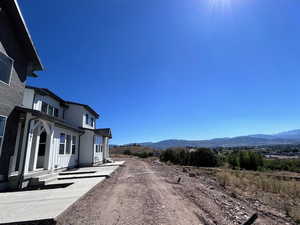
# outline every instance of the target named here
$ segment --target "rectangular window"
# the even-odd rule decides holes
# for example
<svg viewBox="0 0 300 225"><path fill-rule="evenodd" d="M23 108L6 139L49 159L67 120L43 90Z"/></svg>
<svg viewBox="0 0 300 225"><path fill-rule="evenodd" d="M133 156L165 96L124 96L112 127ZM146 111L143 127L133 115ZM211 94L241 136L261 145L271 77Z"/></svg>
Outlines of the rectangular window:
<svg viewBox="0 0 300 225"><path fill-rule="evenodd" d="M53 116L54 112L54 110L53 106L49 105L48 108L48 114L49 116Z"/></svg>
<svg viewBox="0 0 300 225"><path fill-rule="evenodd" d="M94 127L94 118L91 118L91 126Z"/></svg>
<svg viewBox="0 0 300 225"><path fill-rule="evenodd" d="M89 116L90 115L86 114L86 122L85 120L86 124L89 124Z"/></svg>
<svg viewBox="0 0 300 225"><path fill-rule="evenodd" d="M9 85L11 77L12 70L13 64L13 60L11 58L0 52L0 80L5 83Z"/></svg>
<svg viewBox="0 0 300 225"><path fill-rule="evenodd" d="M5 129L6 121L6 117L0 116L0 154L1 152L2 146L4 137Z"/></svg>
<svg viewBox="0 0 300 225"><path fill-rule="evenodd" d="M71 152L71 135L67 135L66 142L67 142L66 145L66 154L70 154Z"/></svg>
<svg viewBox="0 0 300 225"><path fill-rule="evenodd" d="M59 117L59 110L56 108L54 108L54 117Z"/></svg>
<svg viewBox="0 0 300 225"><path fill-rule="evenodd" d="M42 103L42 107L41 111L44 113L47 113L48 105L47 103L43 102Z"/></svg>
<svg viewBox="0 0 300 225"><path fill-rule="evenodd" d="M60 136L60 141L59 154L63 155L65 152L66 137L64 133L61 133Z"/></svg>
<svg viewBox="0 0 300 225"><path fill-rule="evenodd" d="M72 154L76 154L76 136L73 136L72 139Z"/></svg>

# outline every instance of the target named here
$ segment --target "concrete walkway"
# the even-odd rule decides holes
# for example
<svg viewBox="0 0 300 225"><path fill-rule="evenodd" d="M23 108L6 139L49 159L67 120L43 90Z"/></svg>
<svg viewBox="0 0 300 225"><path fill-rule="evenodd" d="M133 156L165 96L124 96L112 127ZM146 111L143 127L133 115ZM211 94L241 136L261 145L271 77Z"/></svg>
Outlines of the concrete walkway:
<svg viewBox="0 0 300 225"><path fill-rule="evenodd" d="M105 176L110 176L118 167L125 162L119 162L115 165L111 164L107 166L82 168L75 170L67 171L75 174L59 175L60 180L52 181L49 185L72 183L72 184L64 188L51 189L45 190L39 190L16 192L0 193L0 224L7 223L23 222L41 220L53 220L95 186L106 179ZM80 172L84 172L86 174L80 174ZM69 179L64 179L66 177ZM84 178L80 177L84 176Z"/></svg>

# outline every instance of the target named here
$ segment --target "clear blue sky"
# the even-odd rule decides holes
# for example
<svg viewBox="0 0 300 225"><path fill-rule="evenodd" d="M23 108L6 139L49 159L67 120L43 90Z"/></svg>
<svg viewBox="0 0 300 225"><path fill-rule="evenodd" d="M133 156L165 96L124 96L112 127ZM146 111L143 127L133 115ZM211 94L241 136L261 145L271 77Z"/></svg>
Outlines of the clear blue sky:
<svg viewBox="0 0 300 225"><path fill-rule="evenodd" d="M48 88L67 100L77 101L91 105L102 116L98 123L98 127L111 127L113 132L113 143L118 144L134 142L155 141L172 138L191 139L204 139L218 137L226 137L258 133L272 133L285 130L300 128L300 1L296 0L150 0L53 0L35 1L19 0L25 18L45 68L38 79L29 79L29 84Z"/></svg>

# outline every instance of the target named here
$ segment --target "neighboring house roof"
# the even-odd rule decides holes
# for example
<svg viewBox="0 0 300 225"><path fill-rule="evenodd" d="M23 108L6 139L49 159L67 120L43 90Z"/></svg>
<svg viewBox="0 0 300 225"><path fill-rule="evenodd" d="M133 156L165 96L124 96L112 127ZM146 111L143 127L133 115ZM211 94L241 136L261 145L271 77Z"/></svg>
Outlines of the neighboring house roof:
<svg viewBox="0 0 300 225"><path fill-rule="evenodd" d="M112 133L110 128L94 129L80 127L80 129L92 131L96 134L100 136L112 138Z"/></svg>
<svg viewBox="0 0 300 225"><path fill-rule="evenodd" d="M17 37L18 37L21 42L22 42L27 55L29 56L32 61L33 65L33 71L38 71L43 70L43 66L33 42L26 24L19 7L17 0L0 0L0 7L5 7L6 12L7 12L11 19L15 28L18 33ZM32 76L37 76L34 74L32 74Z"/></svg>
<svg viewBox="0 0 300 225"><path fill-rule="evenodd" d="M53 122L57 125L65 128L73 130L80 133L84 133L85 132L81 129L66 122L62 120L48 115L41 112L40 111L26 108L17 106L16 109L16 110L27 113L31 113L32 115L42 119L47 120L51 122Z"/></svg>
<svg viewBox="0 0 300 225"><path fill-rule="evenodd" d="M99 114L89 106L85 104L78 103L76 102L66 101L66 103L71 104L78 105L82 106L91 113L95 115L97 119L99 118Z"/></svg>
<svg viewBox="0 0 300 225"><path fill-rule="evenodd" d="M62 103L62 106L67 107L68 107L67 103L61 98L54 93L48 89L44 88L40 88L31 86L26 86L26 88L35 90L38 93L42 95L47 95L51 97L60 102L61 105Z"/></svg>
<svg viewBox="0 0 300 225"><path fill-rule="evenodd" d="M95 133L101 136L112 138L112 133L110 128L105 128L101 129L97 129L96 128Z"/></svg>

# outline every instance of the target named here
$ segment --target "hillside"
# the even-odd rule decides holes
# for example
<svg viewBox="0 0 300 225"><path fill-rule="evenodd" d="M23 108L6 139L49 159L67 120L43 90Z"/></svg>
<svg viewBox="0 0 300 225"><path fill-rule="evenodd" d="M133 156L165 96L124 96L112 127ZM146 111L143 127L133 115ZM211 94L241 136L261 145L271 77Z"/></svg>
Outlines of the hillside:
<svg viewBox="0 0 300 225"><path fill-rule="evenodd" d="M219 138L208 140L187 140L173 139L165 140L157 142L151 142L139 143L139 145L152 148L159 149L165 149L171 147L184 147L188 146L201 147L226 147L249 146L258 146L267 145L290 144L300 144L300 130L293 130L270 135L266 134L258 134L228 138Z"/></svg>

